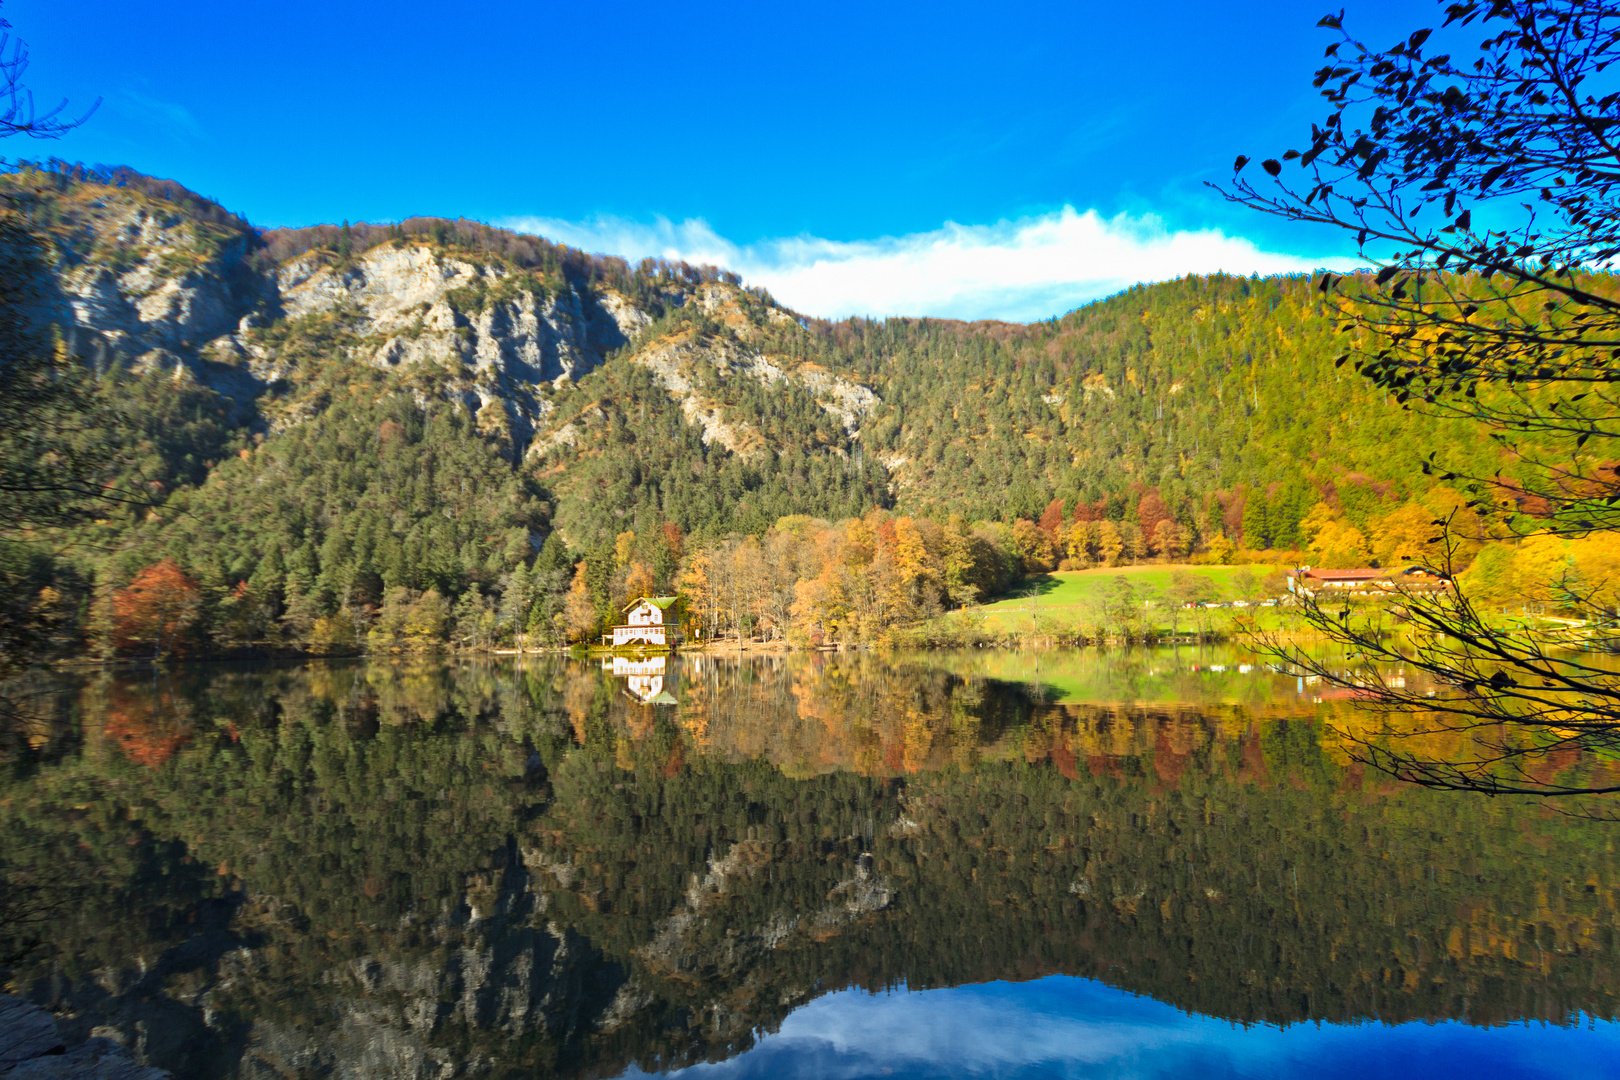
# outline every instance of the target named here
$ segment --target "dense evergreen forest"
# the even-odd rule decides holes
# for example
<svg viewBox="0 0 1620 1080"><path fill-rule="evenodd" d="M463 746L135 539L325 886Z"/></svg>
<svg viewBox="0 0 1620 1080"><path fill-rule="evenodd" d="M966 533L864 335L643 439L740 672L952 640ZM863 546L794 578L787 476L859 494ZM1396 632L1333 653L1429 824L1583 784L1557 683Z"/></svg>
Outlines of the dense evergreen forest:
<svg viewBox="0 0 1620 1080"><path fill-rule="evenodd" d="M1038 518L1052 496L1103 507L1106 517L1124 521L1131 496L1153 487L1172 511L1196 520L1212 495L1232 517L1200 522L1206 535L1226 531L1234 541L1256 549L1294 540L1303 513L1324 496L1346 499L1346 510L1365 523L1365 511L1338 490L1386 483L1385 500L1428 487L1409 462L1391 458L1389 447L1408 445L1468 456L1488 452L1478 433L1444 427L1405 411L1333 362L1339 354L1334 321L1307 277L1246 279L1215 275L1134 288L1049 322L1020 326L915 320L853 321L826 328L829 345L874 384L888 406L870 430L869 447L906 458L903 489L912 508L940 506L974 517ZM1247 498L1268 500L1275 520L1248 536L1242 515Z"/></svg>
<svg viewBox="0 0 1620 1080"><path fill-rule="evenodd" d="M0 812L12 872L32 871L62 893L22 974L51 996L123 1030L144 1024L148 1059L184 1073L342 1060L363 1050L485 1062L521 1074L590 1075L730 1056L809 997L845 986L919 988L1068 972L1236 1022L1464 1020L1470 1024L1613 1017L1619 872L1604 823L1485 800L1394 788L1348 759L1334 730L1361 714L1292 697L1293 682L1262 673L1183 697L1183 681L1210 677L1184 666L1155 675L1162 705L1052 705L1039 685L941 666L802 655L786 662L681 661L670 673L679 706L642 706L596 666L550 658L515 663L318 665L258 671L192 668L160 680L99 677L77 684L11 775Z"/></svg>
<svg viewBox="0 0 1620 1080"><path fill-rule="evenodd" d="M1458 490L1416 467L1426 454L1480 476L1515 467L1482 429L1409 412L1340 365L1335 314L1305 278L1196 277L1133 289L1050 321L1024 325L910 319L823 321L798 316L723 271L647 260L636 267L472 222L428 219L263 232L170 181L58 164L22 167L3 178L12 222L38 249L36 289L7 301L6 318L49 332L64 370L85 383L93 408L73 437L77 451L105 462L97 482L114 498L71 532L37 532L0 552L0 574L41 654L172 655L302 648L324 652L560 643L590 638L635 593L685 591L711 631L863 641L946 609L997 594L1031 572L1150 560L1385 565L1438 555L1432 522L1455 512L1479 534L1469 500L1501 501L1502 492ZM1508 596L1546 583L1552 563L1606 565L1608 551L1519 560L1511 548L1488 559L1491 589ZM82 298L112 288L126 306L104 317ZM1481 546L1474 540L1455 554L1465 570Z"/></svg>

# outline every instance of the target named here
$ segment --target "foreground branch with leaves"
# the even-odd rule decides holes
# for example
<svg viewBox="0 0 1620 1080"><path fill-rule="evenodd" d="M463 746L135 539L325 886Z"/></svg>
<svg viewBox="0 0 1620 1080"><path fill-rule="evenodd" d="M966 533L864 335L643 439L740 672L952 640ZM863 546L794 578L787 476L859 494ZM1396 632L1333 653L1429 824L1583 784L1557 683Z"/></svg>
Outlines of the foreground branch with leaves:
<svg viewBox="0 0 1620 1080"><path fill-rule="evenodd" d="M1322 275L1319 288L1336 302L1348 347L1339 359L1408 408L1485 426L1513 459L1515 475L1471 473L1430 456L1413 466L1468 490L1482 528L1499 539L1538 534L1583 537L1620 530L1620 480L1613 440L1620 438L1620 302L1611 272L1619 255L1620 83L1611 67L1620 56L1620 5L1584 0L1473 0L1446 4L1440 30L1420 29L1383 51L1352 37L1341 12L1318 23L1337 34L1314 81L1331 110L1306 147L1260 163L1269 181L1243 172L1250 159L1239 156L1227 199L1297 223L1333 226L1351 233L1364 272ZM1620 675L1580 657L1567 633L1517 627L1487 616L1460 590L1405 600L1414 633L1399 647L1362 624L1353 612L1306 603L1307 619L1359 657L1420 667L1454 691L1416 698L1370 668L1350 677L1297 652L1277 650L1297 667L1358 690L1371 708L1424 714L1443 729L1499 729L1482 756L1445 761L1368 745L1368 760L1417 783L1497 794L1573 795L1594 793L1541 780L1533 763L1551 754L1620 748ZM1561 591L1560 607L1587 628L1613 623L1615 603L1572 579ZM1442 537L1455 527L1454 518L1433 522Z"/></svg>
<svg viewBox="0 0 1620 1080"><path fill-rule="evenodd" d="M1428 787L1500 795L1574 796L1620 793L1620 785L1571 782L1560 770L1587 754L1594 760L1613 756L1620 733L1620 680L1613 664L1583 648L1593 627L1542 620L1508 627L1475 605L1463 590L1403 591L1395 597L1405 626L1398 640L1386 633L1382 606L1373 611L1339 596L1330 601L1308 595L1300 601L1305 620L1346 648L1356 663L1348 666L1272 635L1263 643L1293 671L1354 690L1362 708L1404 717L1387 732L1355 736L1360 759L1406 781ZM1436 737L1456 736L1464 751L1441 759L1432 750Z"/></svg>

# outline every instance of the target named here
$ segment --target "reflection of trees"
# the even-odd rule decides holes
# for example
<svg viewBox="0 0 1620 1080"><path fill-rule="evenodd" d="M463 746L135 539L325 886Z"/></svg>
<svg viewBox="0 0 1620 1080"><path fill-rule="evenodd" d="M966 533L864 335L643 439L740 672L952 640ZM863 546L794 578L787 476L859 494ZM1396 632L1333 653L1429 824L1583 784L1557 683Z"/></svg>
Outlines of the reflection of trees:
<svg viewBox="0 0 1620 1080"><path fill-rule="evenodd" d="M14 865L0 858L0 968L12 969L33 957L47 946L53 925L61 920L74 900L75 883L60 866Z"/></svg>
<svg viewBox="0 0 1620 1080"><path fill-rule="evenodd" d="M677 721L706 753L737 761L763 758L797 776L846 769L870 775L897 776L997 760L1053 761L1066 776L1078 768L1107 772L1122 757L1146 757L1171 786L1199 747L1237 740L1257 724L1299 716L1302 709L1322 715L1321 747L1342 765L1352 761L1348 750L1359 742L1401 734L1386 721L1350 707L1354 699L1321 701L1322 691L1297 686L1295 679L1256 669L1220 671L1157 654L1083 653L1062 667L1000 652L944 665L888 659L870 654L814 654L749 662L710 657L682 660ZM633 735L643 731L650 715L626 713L618 726ZM1050 703L1064 694L1082 701Z"/></svg>
<svg viewBox="0 0 1620 1080"><path fill-rule="evenodd" d="M1587 891L1593 868L1577 840L1542 833L1530 844L1508 814L1473 815L1453 802L1406 796L1366 802L1317 787L1309 742L1282 732L1260 751L1273 760L1293 758L1278 785L1240 785L1188 771L1175 790L1158 794L1131 775L1061 782L1049 770L1008 763L960 776L930 776L908 788L907 814L918 826L891 863L928 867L914 889L903 879L897 893L907 905L887 921L873 951L909 960L901 974L913 986L1053 971L1089 975L1202 1012L1248 1020L1466 1017L1476 1022L1533 1016L1568 1023L1579 1009L1614 1015L1613 964L1603 945L1613 910L1615 865L1607 859L1596 877L1610 884ZM927 945L954 926L984 927L984 935L953 935L950 950ZM1565 884L1561 877L1578 866L1584 880ZM1543 864L1529 857L1541 844Z"/></svg>
<svg viewBox="0 0 1620 1080"><path fill-rule="evenodd" d="M975 732L974 742L995 736L1030 710L1030 701L1014 687L975 680L968 682L945 670L917 665L899 665L870 654L815 654L750 663L703 657L695 674L688 670L680 684L679 724L700 733L705 751L738 761L761 757L801 776L834 769L852 769L866 774L888 775L972 761L972 748L953 732L967 722ZM962 705L972 700L971 716L964 716Z"/></svg>
<svg viewBox="0 0 1620 1080"><path fill-rule="evenodd" d="M180 701L161 682L146 684L115 683L109 687L104 704L103 736L115 742L131 761L150 767L162 765L193 737L189 703Z"/></svg>
<svg viewBox="0 0 1620 1080"><path fill-rule="evenodd" d="M1610 938L1620 897L1620 867L1598 825L1419 792L1370 789L1319 720L1287 700L1232 700L1196 711L1183 702L1051 705L1029 682L850 654L783 662L683 666L677 709L632 703L600 669L558 660L437 666L343 664L175 675L175 698L194 703L194 735L155 770L117 752L70 757L12 785L0 807L7 856L21 869L60 864L85 883L51 934L56 953L25 960L21 983L54 967L59 995L116 1026L167 1018L187 1035L200 1075L220 1075L251 1057L264 1068L333 1068L363 1052L493 1064L494 1075L613 1073L630 1062L678 1064L733 1054L808 997L839 986L938 985L1059 972L1091 976L1198 1011L1239 1020L1466 1018L1473 1022L1615 1014L1620 980ZM101 716L140 693L117 684L81 700Z"/></svg>
<svg viewBox="0 0 1620 1080"><path fill-rule="evenodd" d="M899 788L874 777L860 805L815 805L817 780L784 785L781 804L768 794L783 774L737 758L743 791L689 814L672 812L682 799L651 767L663 750L649 745L632 783L615 769L573 805L625 805L600 836L575 841L595 863L570 886L597 911L620 911L612 896L652 896L639 855L605 861L609 835L641 831L650 852L685 849L723 860L741 845L767 844L749 859L789 876L817 846L847 877L862 865L894 895L889 906L837 935L770 950L747 974L749 994L789 996L800 977L830 983L937 985L1056 972L1090 975L1203 1012L1245 1020L1465 1017L1476 1022L1528 1017L1568 1023L1578 1010L1613 1016L1615 969L1607 944L1620 872L1596 825L1527 818L1508 809L1390 788L1366 790L1357 766L1315 718L1268 719L1238 705L1206 712L1103 706L1017 710L1004 687L968 682L931 705L933 738L960 736L967 711L992 735L975 746L975 766L906 772L857 739L818 744L851 747L850 765L906 778ZM763 884L751 907L740 898L710 928L732 952L777 933ZM925 696L939 684L891 668L888 685L857 694L843 728L860 736L883 701ZM838 670L814 683L817 725L837 721ZM909 718L903 714L873 736L880 749L904 744ZM651 915L679 909L682 873L671 874ZM829 889L775 908L803 915L833 895ZM650 915L636 939L655 934Z"/></svg>

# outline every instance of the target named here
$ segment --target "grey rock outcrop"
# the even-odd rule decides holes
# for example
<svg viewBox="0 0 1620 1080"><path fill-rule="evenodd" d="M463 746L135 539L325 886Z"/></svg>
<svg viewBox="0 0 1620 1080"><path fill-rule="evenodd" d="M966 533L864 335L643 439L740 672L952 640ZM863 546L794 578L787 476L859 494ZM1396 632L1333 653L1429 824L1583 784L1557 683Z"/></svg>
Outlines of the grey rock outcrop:
<svg viewBox="0 0 1620 1080"><path fill-rule="evenodd" d="M169 1072L153 1067L141 1065L118 1040L93 1032L89 1038L74 1039L59 1033L56 1019L47 1011L19 997L0 994L0 1076L10 1080L172 1080Z"/></svg>
<svg viewBox="0 0 1620 1080"><path fill-rule="evenodd" d="M526 445L551 406L543 391L561 380L581 378L652 319L617 293L572 287L549 291L531 276L497 264L484 265L416 242L375 247L342 269L325 265L312 253L290 262L276 274L276 290L285 319L296 320L339 313L358 342L352 349L352 358L385 369L429 368L442 375L478 415L480 430ZM282 354L251 331L230 341L245 350L255 376L265 383L290 374Z"/></svg>
<svg viewBox="0 0 1620 1080"><path fill-rule="evenodd" d="M202 381L237 399L253 395L251 382L207 356L206 343L235 328L246 314L269 303L268 282L251 272L244 261L250 237L207 225L134 194L108 189L107 195L80 203L77 231L55 237L44 253L48 278L36 304L38 322L59 326L69 349L101 368L115 364L154 366Z"/></svg>
<svg viewBox="0 0 1620 1080"><path fill-rule="evenodd" d="M711 283L699 287L694 296L696 306L732 330L730 337L697 340L686 334L644 343L631 355L632 362L650 371L673 401L679 404L686 422L701 429L705 445L717 443L732 453L748 456L768 450L761 434L701 387L709 369L721 379L744 378L772 386L792 386L809 393L823 410L836 419L851 439L858 439L861 426L882 401L868 388L813 364L770 353L764 346L763 335L742 310L743 290L733 284ZM764 317L767 324L794 321L787 313L772 307ZM559 432L538 447L548 447L573 437Z"/></svg>
<svg viewBox="0 0 1620 1080"><path fill-rule="evenodd" d="M572 285L547 290L535 277L494 259L484 262L419 241L382 244L334 266L329 256L311 251L269 271L245 258L253 241L248 233L202 223L156 199L109 187L102 196L76 200L74 227L45 233L33 257L44 273L27 305L37 325L55 327L69 350L100 370L114 365L164 373L213 388L244 404L297 374L297 351L284 348L302 321L334 314L343 321L348 358L388 369L429 366L477 412L483 429L525 444L549 408L543 389L559 380L580 378L653 322L653 315L610 289Z"/></svg>

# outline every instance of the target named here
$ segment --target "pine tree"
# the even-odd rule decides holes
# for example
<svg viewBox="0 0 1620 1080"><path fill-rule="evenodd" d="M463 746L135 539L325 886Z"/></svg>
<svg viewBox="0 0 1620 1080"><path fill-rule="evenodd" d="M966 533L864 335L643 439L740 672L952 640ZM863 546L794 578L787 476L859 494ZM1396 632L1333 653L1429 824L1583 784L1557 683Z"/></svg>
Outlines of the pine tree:
<svg viewBox="0 0 1620 1080"><path fill-rule="evenodd" d="M1245 500L1242 520L1243 540L1245 545L1253 549L1267 549L1273 546L1272 522L1268 501L1261 490L1250 490Z"/></svg>

